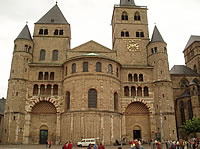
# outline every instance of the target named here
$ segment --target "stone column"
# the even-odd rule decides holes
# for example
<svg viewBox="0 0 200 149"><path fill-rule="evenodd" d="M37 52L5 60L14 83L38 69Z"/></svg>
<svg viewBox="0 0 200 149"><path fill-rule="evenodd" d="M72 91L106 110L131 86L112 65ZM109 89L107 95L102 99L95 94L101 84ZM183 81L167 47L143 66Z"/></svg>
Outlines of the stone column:
<svg viewBox="0 0 200 149"><path fill-rule="evenodd" d="M31 114L30 113L26 113L25 116L24 132L23 135L23 144L29 144L29 137L30 133L31 119Z"/></svg>
<svg viewBox="0 0 200 149"><path fill-rule="evenodd" d="M60 128L61 124L60 119L61 121L60 117L60 113L57 113L57 117L56 128L56 144L60 144L61 140L61 129Z"/></svg>

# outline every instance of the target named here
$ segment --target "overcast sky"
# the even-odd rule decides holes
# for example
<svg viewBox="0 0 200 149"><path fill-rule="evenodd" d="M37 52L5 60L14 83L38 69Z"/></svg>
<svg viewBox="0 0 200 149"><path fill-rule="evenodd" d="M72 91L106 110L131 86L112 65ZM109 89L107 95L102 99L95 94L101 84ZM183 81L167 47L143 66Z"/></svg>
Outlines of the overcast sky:
<svg viewBox="0 0 200 149"><path fill-rule="evenodd" d="M143 6L147 6L148 10L149 36L151 38L154 25L156 24L163 38L168 45L168 53L170 69L175 65L184 65L184 57L182 52L191 35L200 35L200 0L135 0L136 5ZM0 66L1 70L0 77L0 97L7 98L7 88L10 71L14 41L21 31L27 22L31 33L33 35L34 23L36 22L48 11L56 4L56 0L0 0L1 4L0 5ZM71 45L72 48L91 40L93 40L109 48L112 48L111 20L113 11L114 4L119 4L121 0L57 0L59 8L60 8L68 22L70 23L72 36Z"/></svg>

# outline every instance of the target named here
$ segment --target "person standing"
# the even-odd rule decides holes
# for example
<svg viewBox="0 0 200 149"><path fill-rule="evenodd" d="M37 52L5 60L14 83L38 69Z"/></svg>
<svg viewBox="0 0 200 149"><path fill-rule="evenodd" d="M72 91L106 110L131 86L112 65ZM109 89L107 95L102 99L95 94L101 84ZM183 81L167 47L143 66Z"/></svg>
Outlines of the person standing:
<svg viewBox="0 0 200 149"><path fill-rule="evenodd" d="M94 145L94 149L98 149L96 142Z"/></svg>
<svg viewBox="0 0 200 149"><path fill-rule="evenodd" d="M67 142L66 142L63 147L63 149L68 149L67 146Z"/></svg>
<svg viewBox="0 0 200 149"><path fill-rule="evenodd" d="M68 143L68 149L72 149L72 145L70 141Z"/></svg>
<svg viewBox="0 0 200 149"><path fill-rule="evenodd" d="M102 144L101 142L98 148L99 149L105 149L105 148Z"/></svg>
<svg viewBox="0 0 200 149"><path fill-rule="evenodd" d="M49 148L51 148L51 139L49 142Z"/></svg>

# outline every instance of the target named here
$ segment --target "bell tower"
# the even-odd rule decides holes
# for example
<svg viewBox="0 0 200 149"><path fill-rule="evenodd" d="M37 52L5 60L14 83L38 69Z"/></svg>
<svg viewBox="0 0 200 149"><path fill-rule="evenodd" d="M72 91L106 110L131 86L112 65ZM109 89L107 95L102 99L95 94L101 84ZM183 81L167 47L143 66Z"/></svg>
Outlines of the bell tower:
<svg viewBox="0 0 200 149"><path fill-rule="evenodd" d="M112 40L113 50L115 50L117 54L118 59L122 64L139 65L147 65L147 52L146 47L149 42L148 22L147 19L147 7L143 6L137 6L134 1L135 0L121 0L119 5L115 5L114 8L112 20Z"/></svg>

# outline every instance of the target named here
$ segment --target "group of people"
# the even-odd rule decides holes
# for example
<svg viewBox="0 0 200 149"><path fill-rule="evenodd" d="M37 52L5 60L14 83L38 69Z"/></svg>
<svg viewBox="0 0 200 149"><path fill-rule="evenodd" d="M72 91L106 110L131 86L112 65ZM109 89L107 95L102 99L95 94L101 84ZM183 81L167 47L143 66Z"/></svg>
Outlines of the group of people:
<svg viewBox="0 0 200 149"><path fill-rule="evenodd" d="M136 139L136 140L130 142L131 146L131 149L143 149L145 148L141 145L141 141ZM118 149L119 149L119 148L118 147Z"/></svg>
<svg viewBox="0 0 200 149"><path fill-rule="evenodd" d="M63 146L62 149L72 149L72 145L71 141L66 142Z"/></svg>
<svg viewBox="0 0 200 149"><path fill-rule="evenodd" d="M91 145L93 144L89 144L88 148L86 149L105 149L105 148L101 142L99 146L96 145L98 144Z"/></svg>

